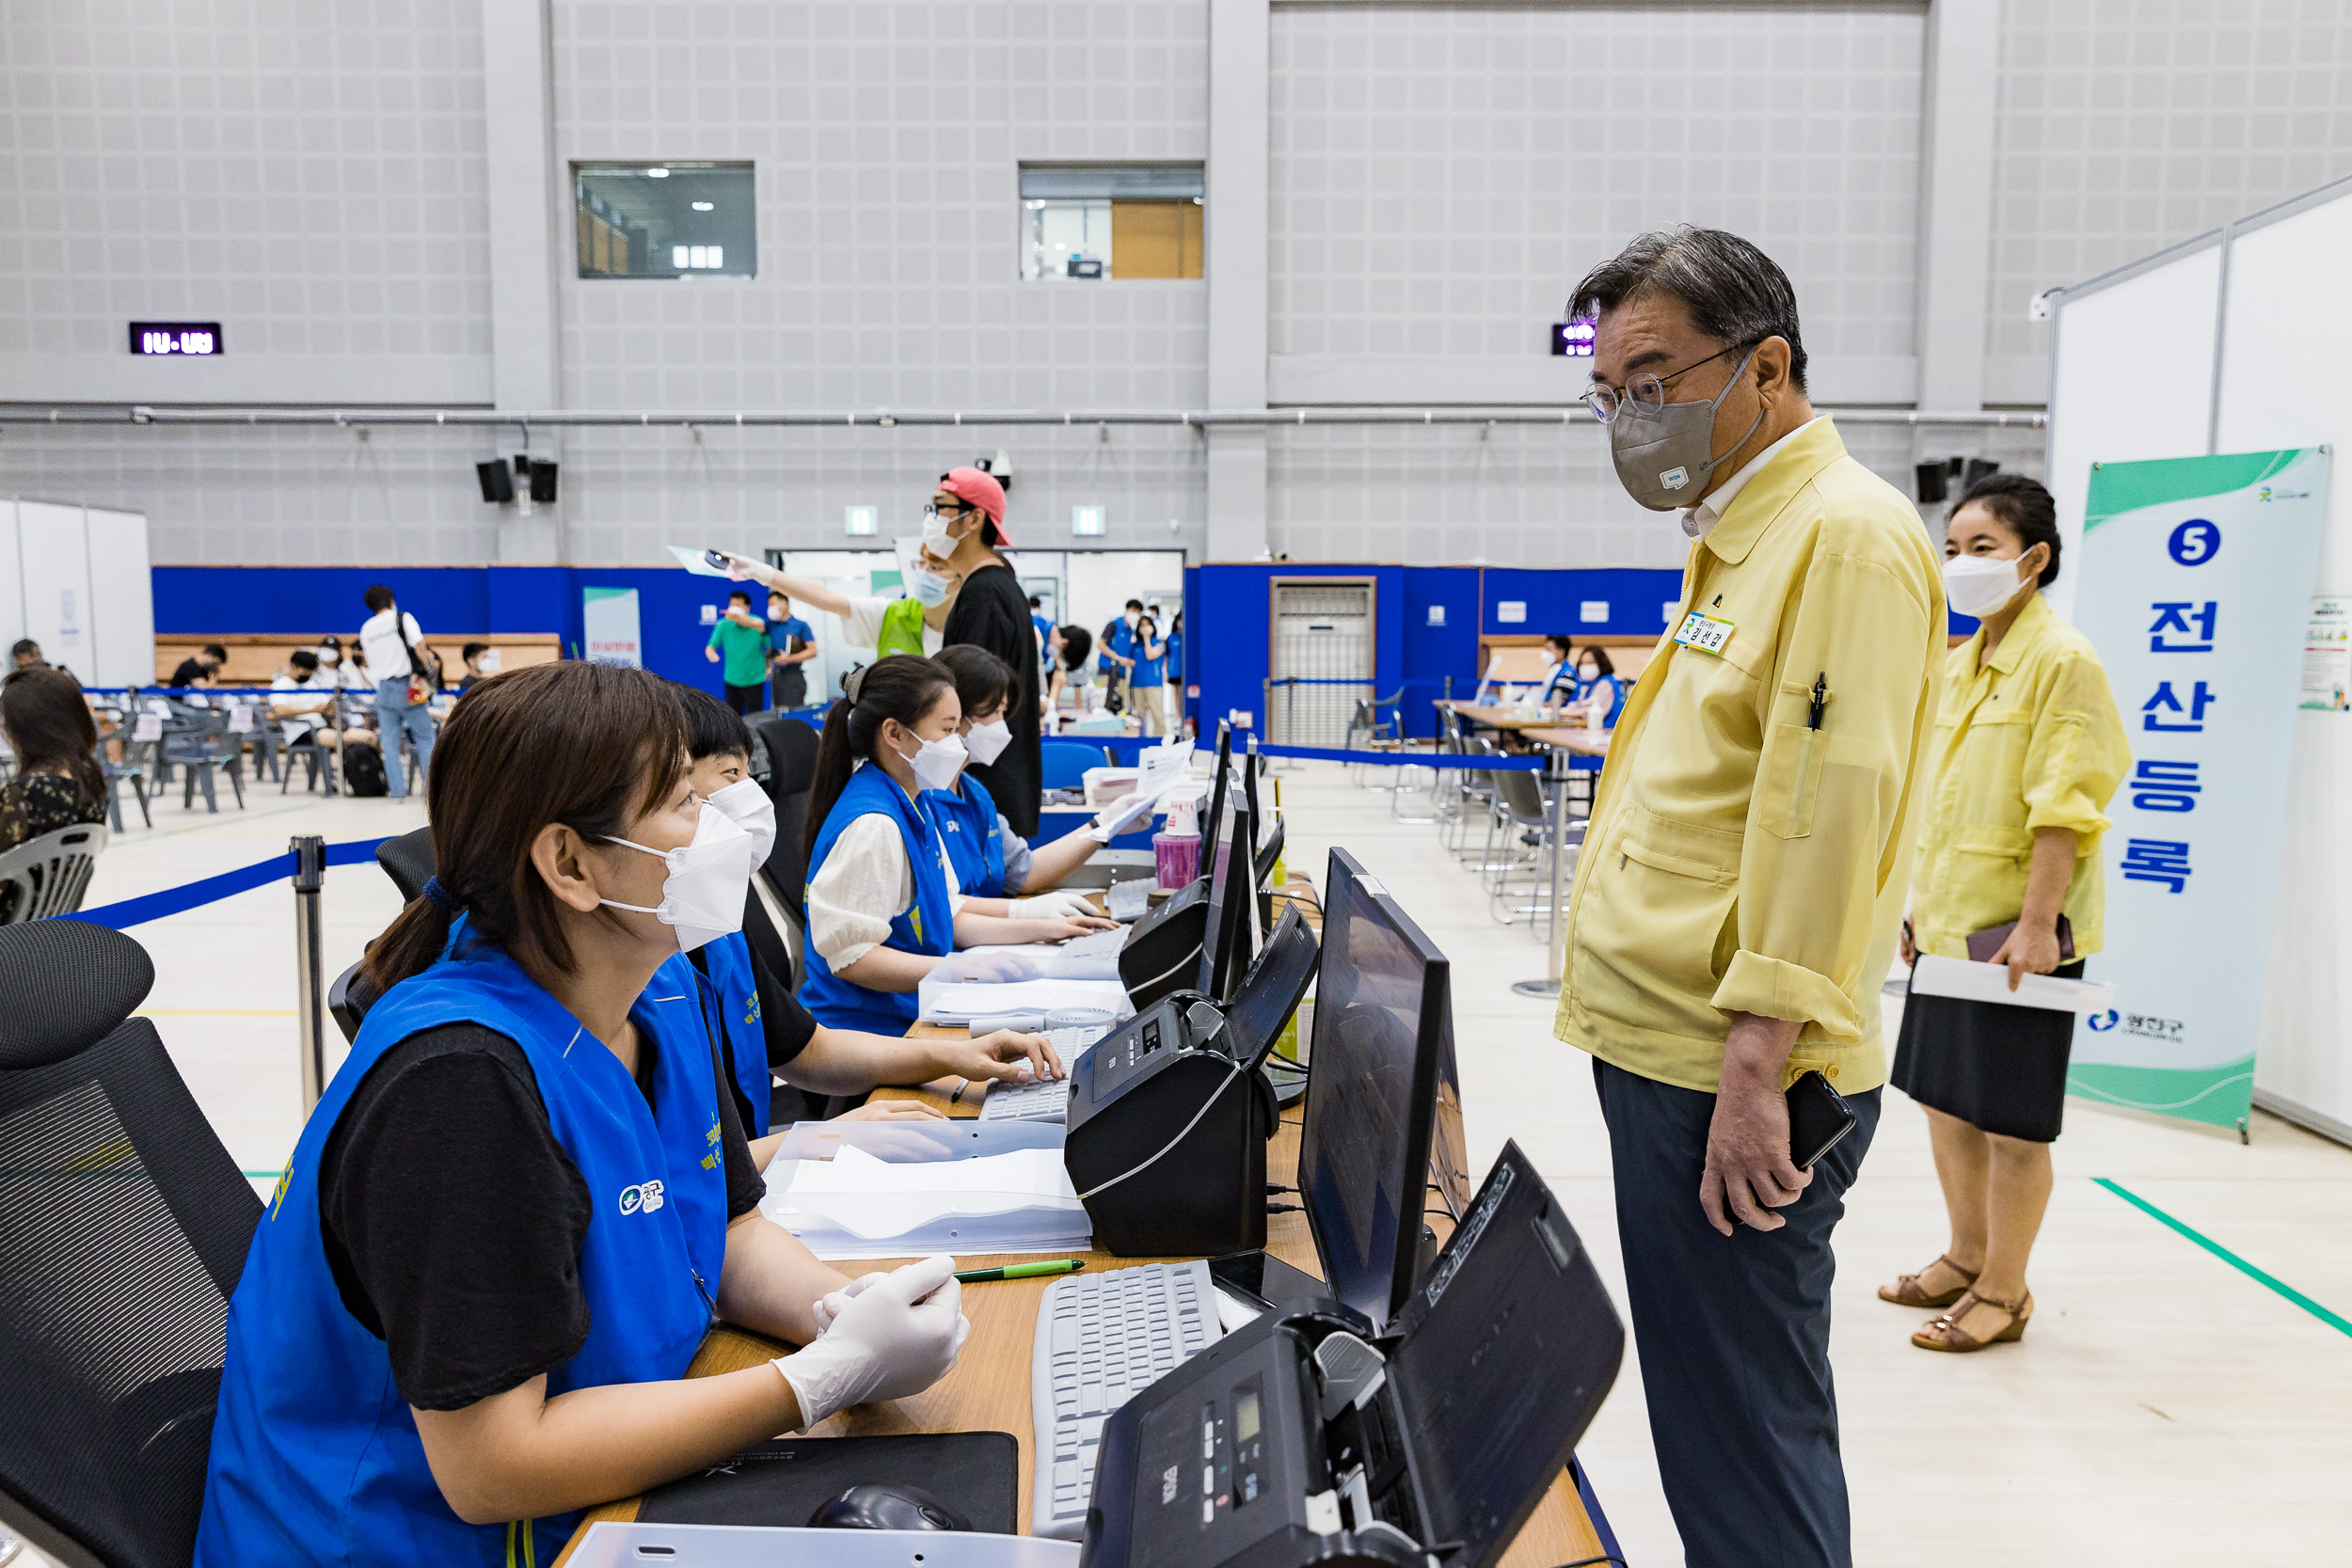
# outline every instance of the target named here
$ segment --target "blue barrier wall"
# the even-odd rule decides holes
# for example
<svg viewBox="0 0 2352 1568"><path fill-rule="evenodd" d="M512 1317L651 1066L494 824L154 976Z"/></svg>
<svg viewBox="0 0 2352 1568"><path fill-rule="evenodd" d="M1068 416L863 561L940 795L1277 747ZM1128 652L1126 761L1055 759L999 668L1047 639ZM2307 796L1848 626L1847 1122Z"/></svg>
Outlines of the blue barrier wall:
<svg viewBox="0 0 2352 1568"><path fill-rule="evenodd" d="M711 629L699 619L705 603L723 609L731 584L672 568L617 568L529 565L304 567L164 565L152 568L155 625L158 635L306 634L331 631L349 638L368 614L361 596L368 586L380 582L391 588L401 605L436 637L486 633L556 633L567 657L576 654L583 639L580 590L586 586L637 589L644 664L658 673L719 693L721 668L703 657Z"/></svg>

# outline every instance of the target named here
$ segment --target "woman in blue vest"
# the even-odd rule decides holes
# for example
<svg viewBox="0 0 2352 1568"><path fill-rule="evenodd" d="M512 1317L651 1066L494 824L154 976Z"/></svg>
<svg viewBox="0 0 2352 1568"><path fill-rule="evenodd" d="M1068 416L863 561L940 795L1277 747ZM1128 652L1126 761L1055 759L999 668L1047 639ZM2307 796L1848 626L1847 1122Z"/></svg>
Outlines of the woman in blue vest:
<svg viewBox="0 0 2352 1568"><path fill-rule="evenodd" d="M1613 664L1605 649L1590 644L1576 655L1575 704L1585 711L1589 728L1613 729L1624 708L1625 684L1613 673Z"/></svg>
<svg viewBox="0 0 2352 1568"><path fill-rule="evenodd" d="M966 770L945 787L924 791L920 802L941 835L943 847L970 911L1017 919L1093 916L1096 907L1079 894L1053 891L1109 841L1108 826L1125 801L1104 809L1092 824L1039 846L1023 838L997 810L985 786ZM933 658L951 674L963 716L961 733L972 760L985 763L1010 742L1005 712L1019 688L1013 672L991 651L967 644L947 647Z"/></svg>
<svg viewBox="0 0 2352 1568"><path fill-rule="evenodd" d="M1142 736L1158 736L1166 731L1165 691L1169 647L1161 638L1155 619L1148 612L1139 619L1135 631L1135 662L1130 680L1133 711L1137 715Z"/></svg>
<svg viewBox="0 0 2352 1568"><path fill-rule="evenodd" d="M1186 681L1184 657L1184 611L1179 608L1173 614L1168 638L1168 654L1167 662L1168 723L1171 731L1181 734L1184 727L1185 715L1184 711Z"/></svg>
<svg viewBox="0 0 2352 1568"><path fill-rule="evenodd" d="M826 1102L861 1097L882 1084L918 1085L946 1076L1019 1081L1048 1070L1049 1049L1043 1036L998 1031L978 1038L914 1039L822 1026L796 1001L789 987L773 975L741 931L733 931L693 951L688 958L709 980L722 1030L723 1063L755 1164L764 1170L786 1134L770 1135L771 1124L824 1117ZM693 793L743 828L754 839L754 870L765 862L775 836L774 802L750 769L751 735L742 719L708 691L677 684L673 689L687 713ZM942 1115L921 1100L871 1101L843 1113L843 1119L931 1119ZM744 904L745 921L768 918L755 897ZM787 1085L780 1095L772 1085L775 1076ZM961 649L998 663L982 650Z"/></svg>
<svg viewBox="0 0 2352 1568"><path fill-rule="evenodd" d="M919 981L956 946L1058 941L1112 924L1092 918L1010 919L968 910L931 820L916 802L921 791L952 784L968 760L955 686L946 668L930 658L895 655L852 672L825 723L809 805L810 847L802 1004L825 1026L901 1035L917 1018Z"/></svg>
<svg viewBox="0 0 2352 1568"><path fill-rule="evenodd" d="M368 953L369 977L386 989L305 1128L255 1236L233 1298L195 1561L204 1568L277 1564L549 1563L585 1507L699 1470L779 1432L806 1429L852 1402L914 1394L951 1369L966 1334L949 1259L931 1258L858 1289L755 1211L762 1189L728 1097L719 1091L705 991L683 954L739 920L749 865L749 836L689 792L684 716L659 676L615 666L568 660L504 673L475 687L443 730L430 782L436 875ZM687 1381L688 1362L720 1318L808 1348L747 1370Z"/></svg>

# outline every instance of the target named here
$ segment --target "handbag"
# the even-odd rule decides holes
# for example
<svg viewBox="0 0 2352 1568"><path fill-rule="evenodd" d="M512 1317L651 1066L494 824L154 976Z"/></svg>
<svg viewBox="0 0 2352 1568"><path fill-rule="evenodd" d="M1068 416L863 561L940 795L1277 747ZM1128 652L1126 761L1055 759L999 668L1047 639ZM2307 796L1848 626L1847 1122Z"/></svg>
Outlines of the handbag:
<svg viewBox="0 0 2352 1568"><path fill-rule="evenodd" d="M406 689L407 701L413 705L427 704L442 685L442 665L438 657L428 651L420 649L407 634L408 618L395 604L390 610L395 619L395 630L407 654L411 668Z"/></svg>

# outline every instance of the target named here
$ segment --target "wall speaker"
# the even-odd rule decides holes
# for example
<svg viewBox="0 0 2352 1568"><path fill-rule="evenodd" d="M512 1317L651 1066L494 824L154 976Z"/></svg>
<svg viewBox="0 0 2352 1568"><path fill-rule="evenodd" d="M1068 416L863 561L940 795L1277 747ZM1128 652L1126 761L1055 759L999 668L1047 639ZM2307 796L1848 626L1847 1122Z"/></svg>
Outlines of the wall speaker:
<svg viewBox="0 0 2352 1568"><path fill-rule="evenodd" d="M483 499L485 503L510 503L516 499L513 479L503 459L494 459L477 464L476 467Z"/></svg>
<svg viewBox="0 0 2352 1568"><path fill-rule="evenodd" d="M1916 499L1921 505L1943 502L1947 496L1947 467L1943 460L1915 465Z"/></svg>
<svg viewBox="0 0 2352 1568"><path fill-rule="evenodd" d="M533 503L550 503L556 501L558 490L558 463L551 461L534 460L530 464L529 482L529 495Z"/></svg>
<svg viewBox="0 0 2352 1568"><path fill-rule="evenodd" d="M1999 471L2000 465L1996 462L1974 458L1967 460L1964 469L1963 494L1981 481Z"/></svg>

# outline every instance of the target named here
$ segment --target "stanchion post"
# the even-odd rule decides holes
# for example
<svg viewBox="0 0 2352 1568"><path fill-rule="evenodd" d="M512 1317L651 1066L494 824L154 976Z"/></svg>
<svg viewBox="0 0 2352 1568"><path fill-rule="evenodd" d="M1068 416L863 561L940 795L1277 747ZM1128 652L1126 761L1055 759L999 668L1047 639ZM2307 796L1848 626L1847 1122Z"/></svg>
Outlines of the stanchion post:
<svg viewBox="0 0 2352 1568"><path fill-rule="evenodd" d="M324 1041L325 1015L321 906L326 841L320 835L296 835L289 844L296 862L294 885L295 921L297 1011L300 1043L303 1109L306 1117L315 1108L325 1087Z"/></svg>
<svg viewBox="0 0 2352 1568"><path fill-rule="evenodd" d="M1550 817L1550 879L1547 936L1547 974L1544 979L1515 982L1512 987L1515 993L1534 997L1556 997L1560 994L1565 965L1565 914L1562 899L1562 865L1565 849L1567 754L1564 749L1554 748L1549 771L1554 781Z"/></svg>

